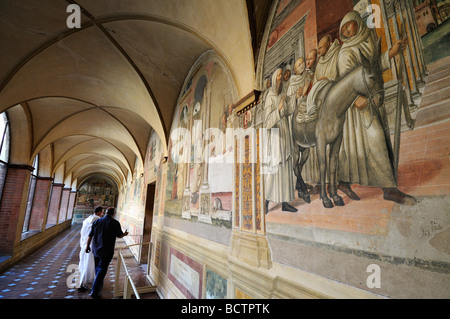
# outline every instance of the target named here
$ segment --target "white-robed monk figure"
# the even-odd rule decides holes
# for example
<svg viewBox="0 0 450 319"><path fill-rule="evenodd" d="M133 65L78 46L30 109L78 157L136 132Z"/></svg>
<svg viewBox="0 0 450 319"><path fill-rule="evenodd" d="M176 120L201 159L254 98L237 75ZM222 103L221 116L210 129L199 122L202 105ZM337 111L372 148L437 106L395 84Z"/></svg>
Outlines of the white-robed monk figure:
<svg viewBox="0 0 450 319"><path fill-rule="evenodd" d="M97 207L94 211L94 213L83 221L82 227L80 233L80 244L79 265L80 285L78 290L82 292L88 290L88 285L94 281L95 277L95 265L93 252L87 253L85 252L88 238L92 225L95 221L103 216L103 211L102 207Z"/></svg>
<svg viewBox="0 0 450 319"><path fill-rule="evenodd" d="M339 156L339 165L338 176L339 184L338 188L349 196L354 194L349 185L354 184L382 188L385 200L393 201L397 203L410 205L417 202L414 198L399 191L397 187L397 182L394 171L393 154L388 123L384 105L378 108L371 105L366 97L360 96L354 101L353 106L346 112L346 120L344 125L343 140ZM399 54L407 46L407 39L398 41L387 51L382 54L377 44L378 39L375 29L371 29L366 25L358 12L352 10L343 19L340 26L340 38L343 43L339 52L338 65L339 76L342 77L362 64L361 55L370 60L381 53L381 69L383 71L390 69L390 60Z"/></svg>
<svg viewBox="0 0 450 319"><path fill-rule="evenodd" d="M319 41L318 48L318 52L319 58L317 62L314 77L314 83L323 80L335 81L339 80L338 67L338 58L341 46L338 40L336 38L333 43L331 35L326 35Z"/></svg>
<svg viewBox="0 0 450 319"><path fill-rule="evenodd" d="M312 74L306 70L306 65L305 60L302 56L296 60L294 67L294 73L290 78L288 87L287 92L287 97L289 98L295 96L292 100L295 104L296 100L306 97L309 91L312 80Z"/></svg>
<svg viewBox="0 0 450 319"><path fill-rule="evenodd" d="M282 69L277 69L272 76L272 85L265 99L264 110L264 127L268 132L267 142L263 142L265 155L268 160L265 167L264 182L266 205L266 215L268 211L269 201L277 203L282 203L282 211L297 212L298 210L289 204L295 198L295 193L293 175L293 142L288 120L288 117L293 113L292 104L288 102L282 92ZM278 129L278 133L274 130L270 129Z"/></svg>

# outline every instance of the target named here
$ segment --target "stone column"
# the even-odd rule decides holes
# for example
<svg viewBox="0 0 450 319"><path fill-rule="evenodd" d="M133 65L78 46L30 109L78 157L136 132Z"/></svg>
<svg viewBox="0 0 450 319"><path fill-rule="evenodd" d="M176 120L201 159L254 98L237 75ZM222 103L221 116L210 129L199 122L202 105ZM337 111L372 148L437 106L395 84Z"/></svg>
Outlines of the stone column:
<svg viewBox="0 0 450 319"><path fill-rule="evenodd" d="M404 85L406 86L407 96L410 109L414 110L416 107L414 104L413 93L417 92L417 85L415 77L414 70L412 70L411 76L411 83L407 67L405 59L402 59L400 65L398 66L402 71ZM392 23L395 37L393 43L400 38L400 33L401 31L397 21L398 14L398 10L402 10L401 9L398 4L397 0L384 0L387 16L387 20L392 19ZM401 19L400 22L403 23L402 13L400 12ZM407 58L410 62L410 56L408 53ZM390 30L386 30L386 32L390 32ZM409 54L409 46L407 51ZM410 86L412 82L413 87ZM404 35L408 37L408 34ZM405 28L406 31L406 25Z"/></svg>
<svg viewBox="0 0 450 319"><path fill-rule="evenodd" d="M411 22L412 32L413 30L413 35L416 45L417 50L416 51L418 58L420 67L420 71L422 75L422 79L425 79L428 74L426 65L422 43L419 33L415 16L415 10L413 5L410 1L406 1L407 12L408 14L409 19Z"/></svg>
<svg viewBox="0 0 450 319"><path fill-rule="evenodd" d="M183 195L182 206L182 218L191 219L190 200L191 202L190 179L190 163L191 155L192 135L192 113L189 117L189 123L188 127L190 134L191 132L191 137L186 143L187 150L186 163L183 162L184 158L178 165L186 165L186 181L179 181L179 183L185 182L185 186ZM189 115L189 109L188 112Z"/></svg>
<svg viewBox="0 0 450 319"><path fill-rule="evenodd" d="M418 43L416 41L414 29L414 20L412 20L416 18L410 16L410 10L408 6L410 4L409 1L401 2L402 9L405 15L405 22L407 27L408 33L408 37L410 40L410 54L412 51L413 64L415 69L417 73L416 77L418 86L423 86L424 82L422 68L419 58L420 54L419 48L417 47Z"/></svg>
<svg viewBox="0 0 450 319"><path fill-rule="evenodd" d="M257 105L258 95L255 91L244 99L236 106L238 120L235 123L234 127L237 133L235 136L235 160L236 160L234 172L235 186L233 220L233 228L231 242L230 255L239 261L255 267L259 267L270 269L272 266L271 254L265 230L264 195L264 183L261 166L261 145L259 129L262 125L262 114L263 110L260 104ZM251 122L248 127L244 127L243 122L243 118L247 112L251 112ZM246 131L238 130L243 127Z"/></svg>
<svg viewBox="0 0 450 319"><path fill-rule="evenodd" d="M204 137L203 146L203 150L205 155L207 155L203 158L204 164L203 181L200 190L200 196L199 211L198 220L205 223L212 224L211 207L211 191L208 180L209 158L209 149L207 152L206 148L208 141ZM208 128L210 128L211 112L211 89L212 79L208 82L206 92L206 99L205 108L206 106L205 114L205 118L203 128L204 135Z"/></svg>
<svg viewBox="0 0 450 319"><path fill-rule="evenodd" d="M418 97L421 95L418 89L418 83L417 78L415 72L415 68L418 67L414 63L413 56L416 57L416 53L414 45L408 45L405 51L408 63L408 68L411 76L410 77L412 85L412 91L413 97ZM405 8L402 6L403 1L399 1L399 10L400 21L404 28L404 29L409 40L413 36L412 31L409 24L409 21L405 19L404 14L406 14ZM418 73L420 77L420 72L418 72ZM413 43L414 41L409 42Z"/></svg>

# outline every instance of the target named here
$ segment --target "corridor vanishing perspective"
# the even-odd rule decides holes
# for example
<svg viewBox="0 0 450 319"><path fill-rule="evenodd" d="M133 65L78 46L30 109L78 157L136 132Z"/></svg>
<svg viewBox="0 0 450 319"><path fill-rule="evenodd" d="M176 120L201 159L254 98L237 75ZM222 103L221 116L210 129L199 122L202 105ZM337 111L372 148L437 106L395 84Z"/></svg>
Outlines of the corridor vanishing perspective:
<svg viewBox="0 0 450 319"><path fill-rule="evenodd" d="M79 258L81 224L100 207L111 212L117 236L115 254L105 277L102 299L132 298L151 299L317 299L450 298L450 3L441 0L0 0L0 299L94 299L74 285Z"/></svg>

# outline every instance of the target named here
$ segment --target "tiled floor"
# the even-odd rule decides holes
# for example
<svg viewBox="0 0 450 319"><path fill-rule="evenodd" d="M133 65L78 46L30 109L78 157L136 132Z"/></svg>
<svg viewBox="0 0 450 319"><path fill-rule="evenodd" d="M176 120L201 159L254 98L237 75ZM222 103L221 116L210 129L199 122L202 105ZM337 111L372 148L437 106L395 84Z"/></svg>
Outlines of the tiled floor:
<svg viewBox="0 0 450 319"><path fill-rule="evenodd" d="M79 244L79 237L80 225L74 225L46 244L38 250L30 254L2 273L0 273L0 299L90 299L89 291L82 293L75 288L71 288L71 280L74 276L74 267L78 266L80 249ZM104 285L101 295L103 299L113 299L113 293L116 270L117 259L114 258L109 267L108 275L105 278ZM133 257L128 257L126 261L129 271L138 287L147 285L144 267L137 264ZM158 298L156 293L142 295L141 298L151 299ZM116 243L116 248L124 244L123 240L118 239ZM118 282L123 286L123 278Z"/></svg>

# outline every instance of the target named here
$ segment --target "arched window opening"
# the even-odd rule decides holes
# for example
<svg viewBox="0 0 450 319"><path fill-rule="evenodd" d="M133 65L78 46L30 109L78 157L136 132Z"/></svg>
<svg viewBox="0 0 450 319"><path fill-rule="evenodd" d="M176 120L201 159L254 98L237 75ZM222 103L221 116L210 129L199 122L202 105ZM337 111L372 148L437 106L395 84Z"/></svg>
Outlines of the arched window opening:
<svg viewBox="0 0 450 319"><path fill-rule="evenodd" d="M0 114L0 139L1 137L0 144L0 202L2 197L5 180L6 178L7 166L9 159L10 138L9 123L8 118L4 112Z"/></svg>
<svg viewBox="0 0 450 319"><path fill-rule="evenodd" d="M54 173L52 177L53 179L53 183L52 181L49 197L49 203L47 213L47 220L46 229L47 229L54 226L58 224L59 208L60 201L62 189L63 188L59 185L55 185L55 175Z"/></svg>
<svg viewBox="0 0 450 319"><path fill-rule="evenodd" d="M29 189L27 199L27 204L24 222L23 227L23 232L25 232L29 231L30 220L31 216L32 207L34 196L38 171L38 166L39 158L37 154L33 162L33 167L34 169L30 177Z"/></svg>
<svg viewBox="0 0 450 319"><path fill-rule="evenodd" d="M53 174L52 178L52 182L50 188L49 195L48 200L49 198L49 204L47 207L46 216L47 214L45 229L47 229L55 225L55 222L51 219L52 215L50 213L50 205L52 197L53 189L53 183L55 176L55 174Z"/></svg>

